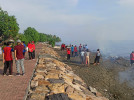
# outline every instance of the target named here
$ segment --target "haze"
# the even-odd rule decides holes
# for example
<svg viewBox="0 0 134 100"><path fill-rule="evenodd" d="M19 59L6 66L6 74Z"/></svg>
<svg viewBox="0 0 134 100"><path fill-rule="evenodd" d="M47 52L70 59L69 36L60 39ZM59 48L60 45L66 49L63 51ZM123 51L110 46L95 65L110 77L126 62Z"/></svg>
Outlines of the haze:
<svg viewBox="0 0 134 100"><path fill-rule="evenodd" d="M48 34L54 34L62 38L62 42L70 43L72 42L74 43L78 43L86 41L90 42L94 40L98 43L102 44L103 42L101 41L112 40L133 40L134 34L133 35L134 29L134 0L0 0L0 6L11 15L15 15L19 24L21 34L28 26L33 27L40 32Z"/></svg>

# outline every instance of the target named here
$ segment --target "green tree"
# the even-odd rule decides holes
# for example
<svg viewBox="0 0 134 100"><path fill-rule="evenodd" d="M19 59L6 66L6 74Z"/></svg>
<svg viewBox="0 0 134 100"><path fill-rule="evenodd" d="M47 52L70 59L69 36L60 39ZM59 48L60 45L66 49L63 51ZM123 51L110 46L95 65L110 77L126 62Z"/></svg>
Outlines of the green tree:
<svg viewBox="0 0 134 100"><path fill-rule="evenodd" d="M28 27L24 32L24 34L29 42L30 41L38 42L39 38L39 34L37 30L34 28Z"/></svg>
<svg viewBox="0 0 134 100"><path fill-rule="evenodd" d="M17 35L19 30L19 26L16 20L15 16L9 16L7 11L3 11L0 7L0 36L4 36L4 39L8 39L10 37L14 38L15 36L16 38L16 34Z"/></svg>

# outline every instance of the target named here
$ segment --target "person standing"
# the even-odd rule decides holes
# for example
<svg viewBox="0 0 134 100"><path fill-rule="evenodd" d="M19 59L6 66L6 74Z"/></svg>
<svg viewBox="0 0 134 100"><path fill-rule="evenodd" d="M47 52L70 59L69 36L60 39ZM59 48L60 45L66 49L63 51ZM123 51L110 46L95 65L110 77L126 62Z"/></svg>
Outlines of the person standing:
<svg viewBox="0 0 134 100"><path fill-rule="evenodd" d="M70 52L71 52L69 47L68 49L67 47L67 60L70 60Z"/></svg>
<svg viewBox="0 0 134 100"><path fill-rule="evenodd" d="M132 53L130 55L130 61L131 61L130 63L131 67L134 62L134 51L132 51Z"/></svg>
<svg viewBox="0 0 134 100"><path fill-rule="evenodd" d="M33 51L33 44L32 46L31 42L29 42L28 47L29 60L33 59L33 53L32 55Z"/></svg>
<svg viewBox="0 0 134 100"><path fill-rule="evenodd" d="M83 49L81 52L81 63L84 64L84 59L85 53Z"/></svg>
<svg viewBox="0 0 134 100"><path fill-rule="evenodd" d="M13 75L12 74L12 63L13 59L12 55L13 49L11 48L11 44L12 43L8 42L6 47L3 48L3 58L4 68L3 75L5 76L7 72L8 67L9 69L9 76Z"/></svg>
<svg viewBox="0 0 134 100"><path fill-rule="evenodd" d="M99 62L101 54L99 49L97 49L95 61L94 59L94 65L99 64L97 65L101 64Z"/></svg>
<svg viewBox="0 0 134 100"><path fill-rule="evenodd" d="M33 40L32 42L32 46L33 50L32 55L33 58L31 59L35 59L35 45Z"/></svg>
<svg viewBox="0 0 134 100"><path fill-rule="evenodd" d="M73 44L71 48L72 56L73 58L74 51L74 47Z"/></svg>
<svg viewBox="0 0 134 100"><path fill-rule="evenodd" d="M79 56L81 54L82 46L80 43L79 50Z"/></svg>
<svg viewBox="0 0 134 100"><path fill-rule="evenodd" d="M14 47L14 51L16 63L17 73L18 77L20 74L20 65L22 70L22 75L26 74L25 73L24 66L24 58L23 53L24 45L22 45L20 40L17 40L17 46Z"/></svg>
<svg viewBox="0 0 134 100"><path fill-rule="evenodd" d="M22 45L24 46L23 53L24 58L25 56L26 50L26 46L25 41L22 41Z"/></svg>
<svg viewBox="0 0 134 100"><path fill-rule="evenodd" d="M85 46L85 49L87 52L88 48L87 43Z"/></svg>
<svg viewBox="0 0 134 100"><path fill-rule="evenodd" d="M75 58L77 55L77 51L78 53L77 46L75 44L74 50L75 54Z"/></svg>
<svg viewBox="0 0 134 100"><path fill-rule="evenodd" d="M90 54L89 49L87 49L86 54L86 65L87 63L89 67L90 64Z"/></svg>

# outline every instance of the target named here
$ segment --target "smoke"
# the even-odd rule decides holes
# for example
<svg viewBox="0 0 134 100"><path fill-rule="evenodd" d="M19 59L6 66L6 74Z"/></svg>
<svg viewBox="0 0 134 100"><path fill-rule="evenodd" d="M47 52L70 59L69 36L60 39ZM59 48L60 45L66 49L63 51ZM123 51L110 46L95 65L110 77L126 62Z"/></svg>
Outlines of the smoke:
<svg viewBox="0 0 134 100"><path fill-rule="evenodd" d="M129 84L127 85L134 87L134 67L132 67L123 72L119 72L120 82L122 83L125 82Z"/></svg>

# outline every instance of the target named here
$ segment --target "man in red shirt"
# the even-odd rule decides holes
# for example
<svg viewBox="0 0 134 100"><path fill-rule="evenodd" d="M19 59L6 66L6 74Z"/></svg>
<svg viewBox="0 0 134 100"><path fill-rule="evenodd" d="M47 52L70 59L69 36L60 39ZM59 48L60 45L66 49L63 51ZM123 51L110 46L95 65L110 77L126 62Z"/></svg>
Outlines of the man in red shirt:
<svg viewBox="0 0 134 100"><path fill-rule="evenodd" d="M15 58L16 62L17 74L18 75L20 75L20 65L22 70L22 75L26 74L25 73L24 66L24 57L23 52L24 46L22 45L20 40L17 40L17 46L14 47Z"/></svg>
<svg viewBox="0 0 134 100"><path fill-rule="evenodd" d="M77 55L77 48L76 44L74 48L75 56L76 58Z"/></svg>
<svg viewBox="0 0 134 100"><path fill-rule="evenodd" d="M6 47L3 48L3 58L4 68L3 75L5 76L7 72L8 67L9 69L9 76L13 75L12 74L12 70L11 66L13 58L12 55L13 49L11 48L11 44L12 43L8 42Z"/></svg>
<svg viewBox="0 0 134 100"><path fill-rule="evenodd" d="M33 50L32 55L33 59L35 59L35 45L33 40L32 42L32 46Z"/></svg>
<svg viewBox="0 0 134 100"><path fill-rule="evenodd" d="M70 48L67 48L67 60L70 60L70 52L71 52Z"/></svg>

